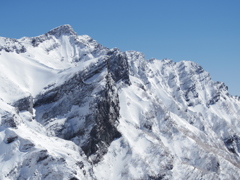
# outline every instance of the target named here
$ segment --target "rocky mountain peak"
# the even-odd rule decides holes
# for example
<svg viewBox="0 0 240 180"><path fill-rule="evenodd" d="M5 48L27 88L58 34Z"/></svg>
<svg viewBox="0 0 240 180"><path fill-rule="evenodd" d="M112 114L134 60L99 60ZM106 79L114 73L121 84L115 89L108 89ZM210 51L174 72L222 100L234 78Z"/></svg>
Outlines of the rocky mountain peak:
<svg viewBox="0 0 240 180"><path fill-rule="evenodd" d="M77 34L69 24L64 24L66 25L62 25L51 30L46 34L48 34L53 35L57 37L61 36L62 35L77 35Z"/></svg>
<svg viewBox="0 0 240 180"><path fill-rule="evenodd" d="M109 49L102 46L87 35L78 36L70 25L62 25L41 36L17 40L6 38L0 38L0 158L0 179L66 179L77 180L145 179L152 180L156 179L169 180L187 179L191 180L200 179L239 179L240 161L240 102L239 97L234 97L228 94L227 87L224 83L212 81L209 73L196 63L189 61L174 62L168 59L161 60L153 59L147 61L142 53L134 51L121 52L118 48Z"/></svg>

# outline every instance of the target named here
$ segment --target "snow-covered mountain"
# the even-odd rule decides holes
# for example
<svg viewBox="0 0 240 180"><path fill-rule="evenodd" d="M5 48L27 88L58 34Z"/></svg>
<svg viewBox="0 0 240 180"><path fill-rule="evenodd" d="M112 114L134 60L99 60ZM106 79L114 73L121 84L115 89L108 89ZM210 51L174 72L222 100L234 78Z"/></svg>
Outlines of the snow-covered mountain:
<svg viewBox="0 0 240 180"><path fill-rule="evenodd" d="M227 88L223 83L212 81L210 75L200 66L193 62L188 61L174 62L168 59L160 60L153 59L145 60L142 53L132 51L122 52L118 49L105 48L87 35L80 36L68 25L63 25L37 37L25 37L18 39L0 38L0 168L0 180L26 179L33 180L47 179L66 180L116 180L124 179L137 180L144 179L148 180L171 179L175 180L184 179L240 179L240 98L229 94Z"/></svg>

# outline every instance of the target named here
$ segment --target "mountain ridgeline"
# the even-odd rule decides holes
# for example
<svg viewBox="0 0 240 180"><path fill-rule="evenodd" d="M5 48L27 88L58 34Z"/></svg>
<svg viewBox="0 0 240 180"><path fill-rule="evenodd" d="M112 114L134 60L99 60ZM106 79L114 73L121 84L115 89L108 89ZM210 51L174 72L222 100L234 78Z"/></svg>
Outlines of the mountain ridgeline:
<svg viewBox="0 0 240 180"><path fill-rule="evenodd" d="M70 25L63 25L37 37L24 37L20 39L15 39L0 37L0 62L1 66L0 81L0 180L44 179L83 180L113 180L122 179L137 180L144 179L148 180L211 179L240 179L240 97L229 95L227 86L223 83L212 81L209 73L196 63L189 61L174 62L168 59L160 60L154 59L146 60L141 52L131 51L121 52L118 48L111 49L104 47L87 35L79 36Z"/></svg>

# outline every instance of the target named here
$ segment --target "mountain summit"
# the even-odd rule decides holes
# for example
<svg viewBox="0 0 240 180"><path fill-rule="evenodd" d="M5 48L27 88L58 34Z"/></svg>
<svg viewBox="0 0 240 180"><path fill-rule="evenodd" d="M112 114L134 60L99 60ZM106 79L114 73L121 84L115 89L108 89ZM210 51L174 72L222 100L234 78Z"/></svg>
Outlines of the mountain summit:
<svg viewBox="0 0 240 180"><path fill-rule="evenodd" d="M64 25L51 30L47 33L36 37L25 37L20 39L0 38L0 81L0 179L6 180L25 179L32 179L109 180L126 179L137 180L144 179L149 180L170 179L174 180L185 179L240 179L240 98L229 95L227 86L223 83L212 81L209 73L196 63L189 61L174 62L168 59L160 60L155 59L145 60L142 53L134 51L121 52L118 48L111 49L104 47L87 35L78 36L69 25Z"/></svg>
<svg viewBox="0 0 240 180"><path fill-rule="evenodd" d="M75 31L73 29L69 24L65 24L67 25L63 25L55 28L49 31L47 34L52 35L58 36L63 35L77 35Z"/></svg>

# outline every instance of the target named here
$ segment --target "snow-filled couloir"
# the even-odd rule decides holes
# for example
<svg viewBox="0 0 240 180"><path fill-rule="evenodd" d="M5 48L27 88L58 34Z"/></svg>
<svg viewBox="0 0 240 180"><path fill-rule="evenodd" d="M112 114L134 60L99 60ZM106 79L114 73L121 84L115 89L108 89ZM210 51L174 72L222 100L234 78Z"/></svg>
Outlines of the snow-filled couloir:
<svg viewBox="0 0 240 180"><path fill-rule="evenodd" d="M160 60L153 59L145 60L144 54L134 51L121 52L118 48L111 49L105 48L87 35L80 36L68 25L63 25L37 37L24 37L20 39L0 38L0 64L1 68L0 77L1 81L0 90L0 179L6 180L21 179L86 179L107 180L126 179L137 180L144 179L148 180L153 179L240 179L240 98L229 94L227 87L224 83L212 81L210 75L200 66L193 62L188 61L174 62L168 59Z"/></svg>

